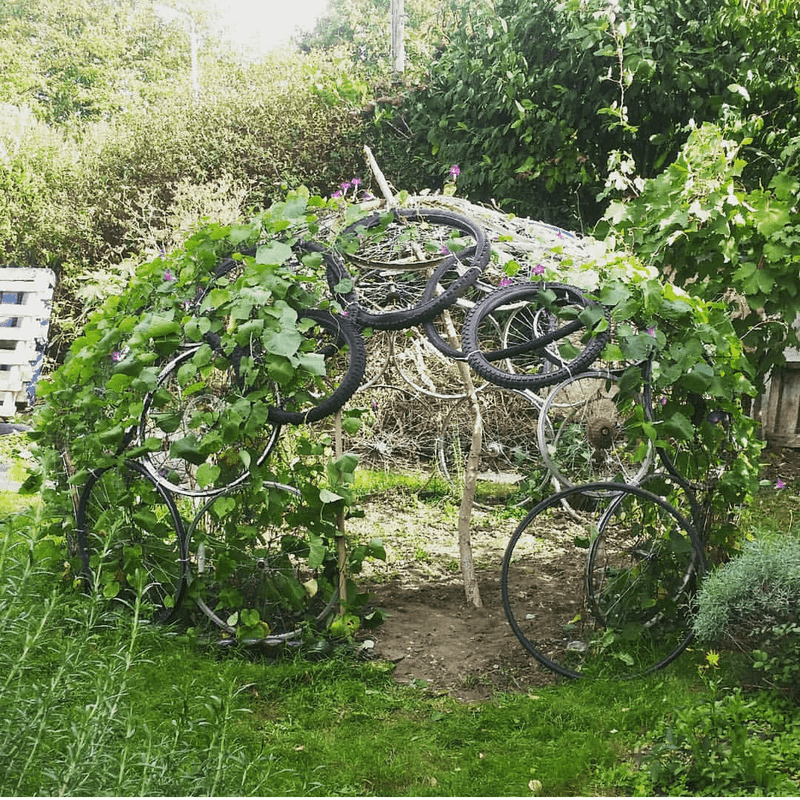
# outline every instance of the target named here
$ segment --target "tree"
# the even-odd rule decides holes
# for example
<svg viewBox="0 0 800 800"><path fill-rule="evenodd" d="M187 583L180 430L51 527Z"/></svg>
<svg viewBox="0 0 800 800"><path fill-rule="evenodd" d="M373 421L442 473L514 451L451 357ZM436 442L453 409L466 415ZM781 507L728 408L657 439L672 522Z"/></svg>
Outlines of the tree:
<svg viewBox="0 0 800 800"><path fill-rule="evenodd" d="M156 16L152 4L126 0L8 0L0 9L0 54L5 68L0 78L0 99L13 104L32 108L39 118L51 123L82 122L107 118L120 111L151 100L169 88L174 90L174 81L188 72L188 37L179 29Z"/></svg>

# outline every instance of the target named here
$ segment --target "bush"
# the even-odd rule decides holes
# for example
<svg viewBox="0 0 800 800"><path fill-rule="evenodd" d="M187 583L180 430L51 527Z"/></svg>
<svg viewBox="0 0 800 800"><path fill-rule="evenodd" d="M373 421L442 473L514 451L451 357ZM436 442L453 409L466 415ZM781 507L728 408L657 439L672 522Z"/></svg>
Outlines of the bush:
<svg viewBox="0 0 800 800"><path fill-rule="evenodd" d="M699 641L708 644L728 645L749 656L747 665L766 683L795 691L800 683L800 542L783 538L745 542L742 553L707 578L698 595L694 631Z"/></svg>

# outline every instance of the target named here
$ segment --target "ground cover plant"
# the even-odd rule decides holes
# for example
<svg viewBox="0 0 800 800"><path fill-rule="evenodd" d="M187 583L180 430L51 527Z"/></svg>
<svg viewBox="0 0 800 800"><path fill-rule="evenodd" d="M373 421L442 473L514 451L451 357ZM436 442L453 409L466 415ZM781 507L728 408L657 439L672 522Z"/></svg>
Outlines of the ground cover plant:
<svg viewBox="0 0 800 800"><path fill-rule="evenodd" d="M634 682L570 681L547 685L537 682L491 693L482 701L461 702L435 681L396 682L392 661L361 661L348 646L321 660L288 653L276 660L248 650L222 651L184 629L149 626L131 610L75 594L61 553L40 535L43 508L37 498L12 495L14 508L3 515L0 573L3 681L0 689L3 759L0 782L3 794L229 795L514 796L797 794L799 777L796 770L797 705L770 690L741 689L736 674L727 672L724 652L714 668L714 654L700 648L687 653L669 670ZM787 495L765 486L759 500L779 510ZM385 480L374 488L387 492Z"/></svg>

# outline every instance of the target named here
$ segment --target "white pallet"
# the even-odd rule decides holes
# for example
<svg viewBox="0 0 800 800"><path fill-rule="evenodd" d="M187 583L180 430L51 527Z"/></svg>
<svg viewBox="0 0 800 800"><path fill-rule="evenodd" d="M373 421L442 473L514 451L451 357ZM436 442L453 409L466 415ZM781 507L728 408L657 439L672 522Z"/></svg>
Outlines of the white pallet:
<svg viewBox="0 0 800 800"><path fill-rule="evenodd" d="M50 269L0 267L0 417L10 417L16 414L19 406L26 406L30 403L29 388L35 381L41 367L43 350L48 334L51 303L55 281L55 274Z"/></svg>

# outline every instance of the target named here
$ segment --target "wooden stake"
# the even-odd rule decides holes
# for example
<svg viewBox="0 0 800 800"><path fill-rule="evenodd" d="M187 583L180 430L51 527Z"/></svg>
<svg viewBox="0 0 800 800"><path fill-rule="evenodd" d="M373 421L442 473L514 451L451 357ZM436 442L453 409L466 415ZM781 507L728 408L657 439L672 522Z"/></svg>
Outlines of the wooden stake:
<svg viewBox="0 0 800 800"><path fill-rule="evenodd" d="M387 205L391 207L397 204L387 181L376 161L369 146L364 145L364 150L368 165L386 201Z"/></svg>

